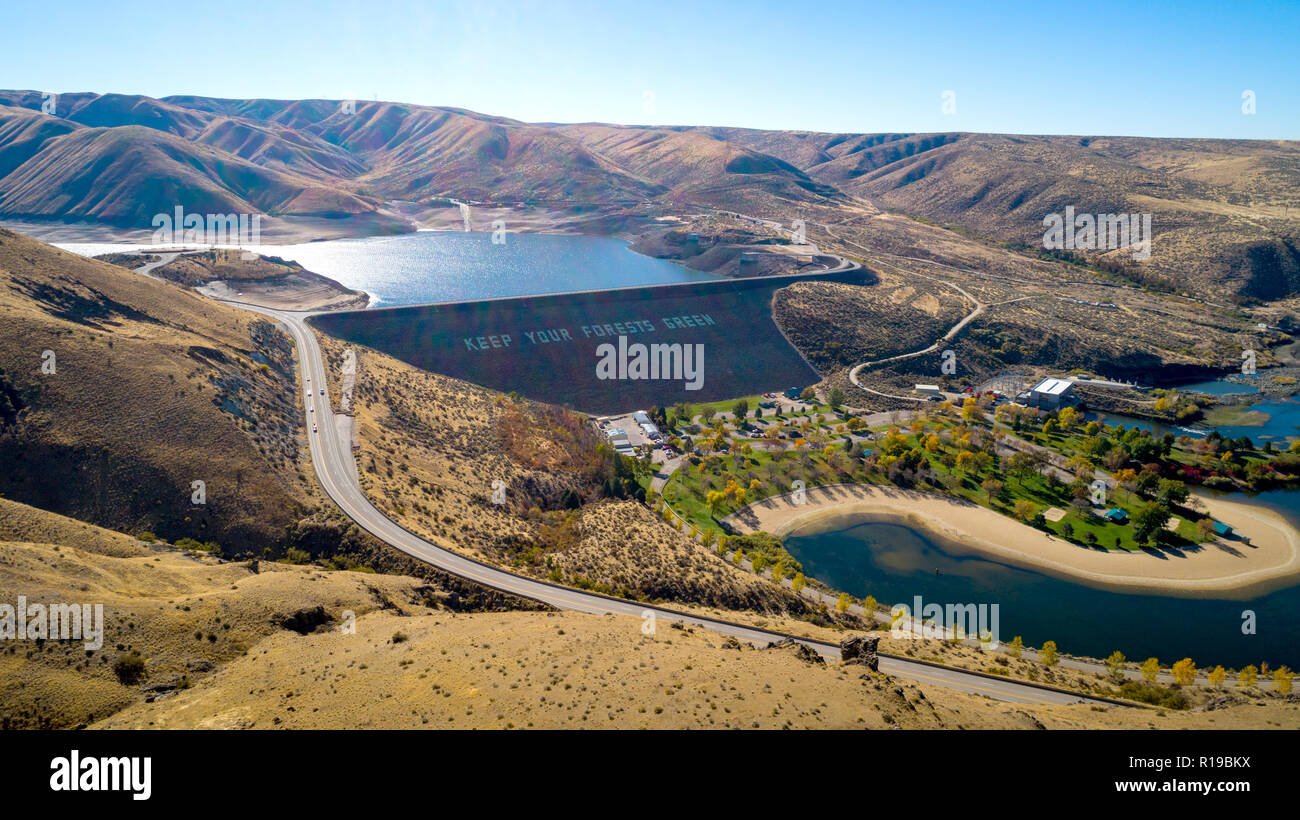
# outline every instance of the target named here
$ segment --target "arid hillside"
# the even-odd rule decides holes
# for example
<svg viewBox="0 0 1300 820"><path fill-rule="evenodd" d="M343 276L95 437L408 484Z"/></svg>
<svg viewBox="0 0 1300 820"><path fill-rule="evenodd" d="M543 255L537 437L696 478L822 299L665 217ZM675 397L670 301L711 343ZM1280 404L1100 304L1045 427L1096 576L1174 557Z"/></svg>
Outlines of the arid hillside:
<svg viewBox="0 0 1300 820"><path fill-rule="evenodd" d="M328 628L303 637L282 630L192 689L132 706L93 725L105 729L205 728L407 728L589 729L766 728L924 729L1275 728L1295 725L1300 703L1264 692L1251 697L1226 696L1195 712L1140 708L1012 704L874 673L860 665L814 660L790 645L758 649L701 629L657 624L653 635L644 634L641 619L564 613L414 614L388 610L360 616L355 635Z"/></svg>
<svg viewBox="0 0 1300 820"><path fill-rule="evenodd" d="M1300 290L1300 142L1278 141L976 134L837 134L700 128L709 135L781 157L817 180L885 208L1037 252L1043 247L1044 217L1072 206L1078 214L1151 213L1153 238L1150 260L1134 260L1132 250L1076 251L1077 258L1141 279L1220 297L1238 296L1266 300L1291 295Z"/></svg>
<svg viewBox="0 0 1300 820"><path fill-rule="evenodd" d="M335 564L329 568L265 561L222 562L203 552L181 549L155 540L145 541L0 498L0 602L13 606L21 595L31 604L103 605L102 647L87 649L84 640L6 640L0 650L0 725L4 728L70 728L99 720L125 707L188 688L260 644L264 638L281 631L296 637L316 629L340 629L353 617L380 609L407 614L436 611L448 613L534 606L426 569L416 568L418 576L379 574L366 564Z"/></svg>
<svg viewBox="0 0 1300 820"><path fill-rule="evenodd" d="M340 228L366 234L411 230L456 200L484 209L527 208L511 218L520 225L542 218L555 229L581 220L581 230L621 234L648 218L722 208L787 223L799 218L841 223L861 210L898 213L960 230L971 237L1043 254L1044 218L1051 214L1151 214L1150 258L1134 258L1134 248L1060 248L1049 253L1166 290L1185 290L1219 300L1276 300L1300 294L1300 144L1284 141L939 133L842 134L715 127L531 123L454 108L372 101L228 99L75 93L49 100L35 91L0 91L0 216L26 221L80 221L147 231L152 217L180 205L192 213L262 213L274 222L267 230L289 230L277 220L325 236Z"/></svg>
<svg viewBox="0 0 1300 820"><path fill-rule="evenodd" d="M699 201L731 207L770 207L779 202L821 201L838 195L781 160L704 136L629 129L624 140L606 127L538 125L456 109L381 102L226 100L185 96L160 100L134 95L65 94L54 100L54 114L39 113L46 98L33 91L0 91L0 215L27 220L80 220L145 230L154 214L169 214L177 204L194 213L263 213L273 218L369 216L358 228L371 233L413 228L409 208L436 205L450 198L490 207L526 203L560 208L571 215L598 210L614 216L623 208L658 201L669 204Z"/></svg>
<svg viewBox="0 0 1300 820"><path fill-rule="evenodd" d="M110 264L66 253L20 235L0 230L0 477L0 495L135 534L151 532L168 539L187 537L216 544L232 555L279 545L287 526L303 516L316 497L304 451L292 345L287 336L257 315L212 302L182 286L152 280Z"/></svg>
<svg viewBox="0 0 1300 820"><path fill-rule="evenodd" d="M837 223L809 222L809 237L825 249L859 258L880 277L879 283L850 291L811 281L779 292L774 307L778 325L830 383L844 387L854 406L880 409L907 406L853 387L846 376L852 366L920 350L938 342L961 318L980 311L959 333L928 353L867 368L859 372L859 381L886 394L909 394L916 382L976 386L1005 370L1026 374L1079 370L1143 385L1167 385L1239 370L1243 350L1254 349L1261 369L1279 365L1279 348L1290 336L1258 325L1266 318L1232 303L1141 288L1122 279L1054 259L1043 259L897 214L875 212ZM944 349L955 352L956 372L946 377L940 366Z"/></svg>
<svg viewBox="0 0 1300 820"><path fill-rule="evenodd" d="M341 188L253 163L211 146L145 126L126 124L109 127L73 127L64 133L32 124L29 111L0 106L0 122L10 121L3 128L25 136L20 145L2 145L8 172L0 181L0 213L17 218L91 221L150 231L155 214L171 214L178 205L190 213L263 213L278 216L333 216L369 214L377 210L376 203Z"/></svg>
<svg viewBox="0 0 1300 820"><path fill-rule="evenodd" d="M352 402L359 473L364 491L380 510L418 535L463 554L552 581L636 599L669 601L802 616L814 612L810 603L736 567L660 519L635 499L639 494L632 474L600 443L585 417L416 369L383 354L318 334L332 374L341 372L343 350L349 347L358 353L358 365ZM330 396L340 396L340 383L330 385Z"/></svg>

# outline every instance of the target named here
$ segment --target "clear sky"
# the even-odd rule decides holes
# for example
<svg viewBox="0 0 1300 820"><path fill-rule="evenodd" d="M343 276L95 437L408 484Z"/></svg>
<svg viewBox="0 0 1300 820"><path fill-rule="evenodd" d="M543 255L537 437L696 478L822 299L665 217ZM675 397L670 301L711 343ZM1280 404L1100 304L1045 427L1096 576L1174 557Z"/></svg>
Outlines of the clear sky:
<svg viewBox="0 0 1300 820"><path fill-rule="evenodd" d="M452 106L529 121L720 125L847 132L951 131L1300 139L1300 2L1053 2L817 2L535 2L362 0L297 2L139 3L5 0L0 18L0 87L57 92L83 91L283 98L373 99ZM1255 114L1243 114L1243 91L1254 91ZM944 93L950 90L955 113L943 113Z"/></svg>

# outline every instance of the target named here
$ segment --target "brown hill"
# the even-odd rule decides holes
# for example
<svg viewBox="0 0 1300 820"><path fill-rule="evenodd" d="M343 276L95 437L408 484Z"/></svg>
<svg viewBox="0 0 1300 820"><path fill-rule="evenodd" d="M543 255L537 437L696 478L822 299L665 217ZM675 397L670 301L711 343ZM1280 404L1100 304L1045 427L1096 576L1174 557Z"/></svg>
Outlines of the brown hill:
<svg viewBox="0 0 1300 820"><path fill-rule="evenodd" d="M1010 135L965 133L844 135L803 132L772 132L714 128L707 133L782 157L817 179L885 207L1002 242L1023 245L1035 252L1043 247L1043 218L1073 205L1077 213L1151 213L1154 238L1150 260L1133 260L1131 251L1079 252L1087 260L1206 294L1274 299L1300 292L1300 142L1285 141Z"/></svg>
<svg viewBox="0 0 1300 820"><path fill-rule="evenodd" d="M44 140L39 149L0 180L0 212L28 218L88 219L150 231L155 214L171 214L178 204L190 213L265 213L271 215L343 215L375 212L376 204L334 187L326 187L302 178L253 164L212 147L144 127L134 125L108 129L83 128Z"/></svg>
<svg viewBox="0 0 1300 820"><path fill-rule="evenodd" d="M260 166L297 174L317 180L350 179L363 173L367 168L359 159L344 150L308 133L277 126L225 118L214 120L196 139Z"/></svg>
<svg viewBox="0 0 1300 820"><path fill-rule="evenodd" d="M14 606L20 593L32 604L103 605L102 646L86 650L84 640L17 640L0 653L0 728L69 728L100 719L126 706L187 688L279 631L297 638L314 629L339 629L351 612L359 617L379 608L407 615L429 612L495 610L514 605L511 599L432 572L420 577L334 570L265 561L230 563L158 542L147 542L0 498L0 584L4 603ZM119 673L118 662L137 654L142 664L137 679Z"/></svg>
<svg viewBox="0 0 1300 820"><path fill-rule="evenodd" d="M754 214L785 223L810 218L833 222L865 212L894 211L1037 254L1043 252L1044 217L1071 207L1087 214L1150 213L1154 238L1150 259L1134 259L1132 249L1069 252L1088 263L1148 284L1215 297L1273 300L1300 295L1300 142L950 133L843 134L716 127L642 127L601 124L532 124L460 109L366 101L227 99L77 93L58 96L53 117L39 114L44 97L33 90L0 93L0 215L30 219L87 220L146 228L148 218L181 205L191 212L258 212L291 218L373 214L352 224L351 231L407 230L420 206L457 199L487 206L525 203L609 217L584 223L587 230L619 230L616 214L635 207L650 215L694 213L702 206Z"/></svg>
<svg viewBox="0 0 1300 820"><path fill-rule="evenodd" d="M0 229L0 495L129 532L154 532L172 540L187 536L218 543L229 555L281 544L287 526L298 520L315 491L306 476L291 343L283 333L258 316L209 301L183 287L151 280L109 264L62 252L23 236ZM205 481L206 504L191 504L194 481Z"/></svg>

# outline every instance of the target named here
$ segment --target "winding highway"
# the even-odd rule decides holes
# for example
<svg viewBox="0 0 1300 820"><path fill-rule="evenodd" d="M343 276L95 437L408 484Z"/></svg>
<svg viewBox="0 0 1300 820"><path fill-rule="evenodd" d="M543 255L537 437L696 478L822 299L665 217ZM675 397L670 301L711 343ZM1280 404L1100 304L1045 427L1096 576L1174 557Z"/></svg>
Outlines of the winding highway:
<svg viewBox="0 0 1300 820"><path fill-rule="evenodd" d="M307 418L309 447L315 471L322 487L337 506L367 532L411 556L453 574L498 590L577 612L648 618L696 626L758 645L790 638L810 647L829 660L840 660L839 645L784 634L564 587L533 578L522 576L470 559L418 537L383 514L363 495L351 446L351 416L334 414L329 399L324 360L314 333L305 322L312 313L276 310L231 300L225 303L274 318L289 332L297 348L306 398L303 411ZM882 654L878 668L884 673L1014 703L1031 704L1116 703L1064 691ZM640 623L628 627L640 630Z"/></svg>

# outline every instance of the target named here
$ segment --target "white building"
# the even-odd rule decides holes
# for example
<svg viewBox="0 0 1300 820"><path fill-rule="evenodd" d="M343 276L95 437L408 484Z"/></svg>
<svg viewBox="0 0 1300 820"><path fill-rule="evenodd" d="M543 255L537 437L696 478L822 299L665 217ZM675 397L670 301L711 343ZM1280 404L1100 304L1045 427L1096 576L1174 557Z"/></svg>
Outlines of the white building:
<svg viewBox="0 0 1300 820"><path fill-rule="evenodd" d="M1047 409L1059 409L1073 401L1073 382L1064 379L1048 378L1042 381L1030 391L1030 396L1033 403L1040 408Z"/></svg>
<svg viewBox="0 0 1300 820"><path fill-rule="evenodd" d="M643 426L652 422L646 412L638 410L632 414L635 422Z"/></svg>
<svg viewBox="0 0 1300 820"><path fill-rule="evenodd" d="M914 384L914 391L925 396L933 398L942 399L944 395L941 390L937 385L919 384Z"/></svg>
<svg viewBox="0 0 1300 820"><path fill-rule="evenodd" d="M605 432L610 441L616 448L622 446L630 446L630 441L627 432L618 428L610 428Z"/></svg>

